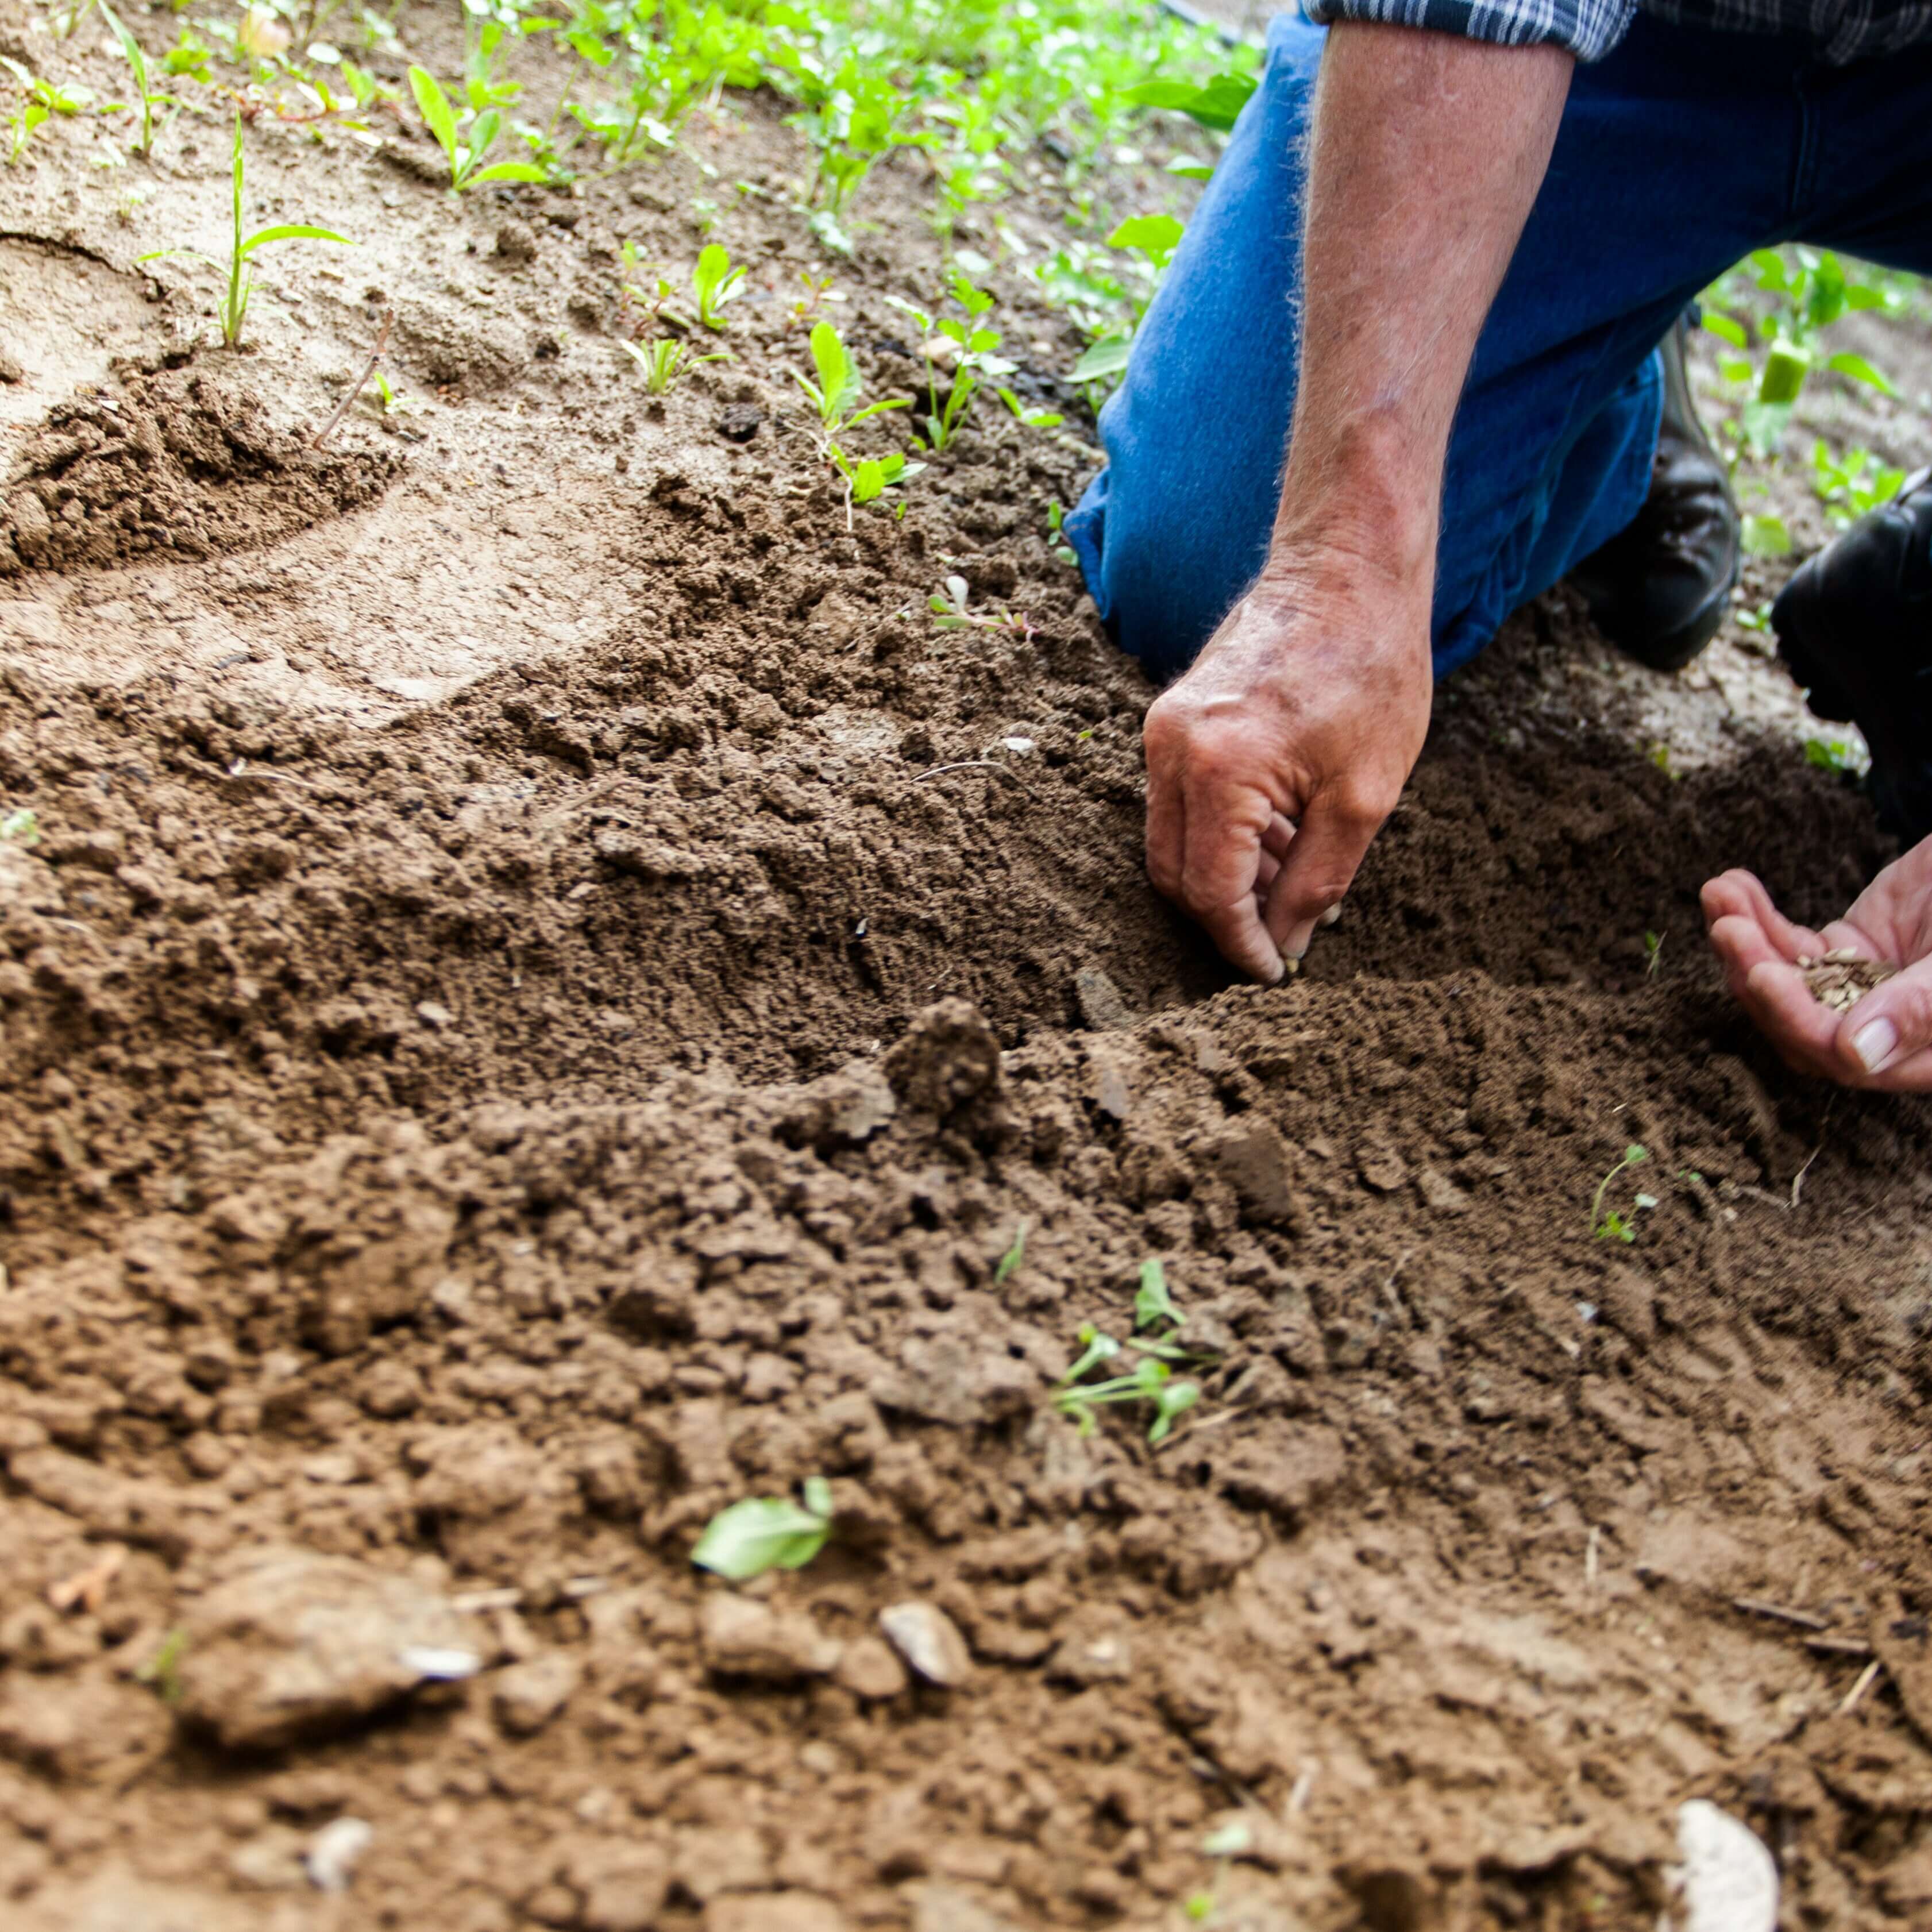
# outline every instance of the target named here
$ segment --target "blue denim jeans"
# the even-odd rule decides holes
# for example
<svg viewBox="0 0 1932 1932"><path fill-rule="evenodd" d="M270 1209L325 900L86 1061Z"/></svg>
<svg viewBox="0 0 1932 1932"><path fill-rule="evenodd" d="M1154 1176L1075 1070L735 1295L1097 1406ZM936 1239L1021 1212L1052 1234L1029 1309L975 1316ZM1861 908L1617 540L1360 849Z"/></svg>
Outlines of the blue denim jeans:
<svg viewBox="0 0 1932 1932"><path fill-rule="evenodd" d="M1932 47L1834 69L1796 38L1676 28L1640 15L1626 40L1604 62L1576 69L1547 176L1477 346L1448 448L1432 621L1438 676L1474 656L1512 610L1540 593L1631 520L1646 494L1662 404L1658 344L1696 292L1754 248L1801 238L1906 269L1932 271ZM1289 15L1272 23L1264 70L1142 326L1124 382L1100 418L1108 461L1066 525L1100 612L1120 644L1162 680L1186 667L1265 558L1294 395L1305 146L1324 31Z"/></svg>

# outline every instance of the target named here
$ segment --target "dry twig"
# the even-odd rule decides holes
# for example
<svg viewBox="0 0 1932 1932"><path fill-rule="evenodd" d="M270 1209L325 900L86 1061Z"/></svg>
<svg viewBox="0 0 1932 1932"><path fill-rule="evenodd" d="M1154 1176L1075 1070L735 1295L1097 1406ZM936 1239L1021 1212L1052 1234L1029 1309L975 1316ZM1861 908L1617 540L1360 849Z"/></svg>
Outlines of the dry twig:
<svg viewBox="0 0 1932 1932"><path fill-rule="evenodd" d="M356 380L323 427L310 441L308 447L312 450L320 448L357 400L384 353L395 313L392 308L386 311L373 350Z"/></svg>

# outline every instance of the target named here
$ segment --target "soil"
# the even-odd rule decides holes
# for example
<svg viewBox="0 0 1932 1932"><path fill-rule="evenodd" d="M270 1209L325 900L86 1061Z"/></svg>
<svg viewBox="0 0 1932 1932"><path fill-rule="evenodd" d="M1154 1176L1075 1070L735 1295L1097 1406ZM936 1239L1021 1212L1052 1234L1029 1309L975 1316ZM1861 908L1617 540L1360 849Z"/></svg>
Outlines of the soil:
<svg viewBox="0 0 1932 1932"><path fill-rule="evenodd" d="M1617 667L1560 592L1440 693L1428 753L1336 926L1282 988L1238 987L1144 883L1138 724L1154 692L1108 645L1046 527L1094 466L1089 422L1042 434L988 412L889 510L847 510L819 464L795 389L800 274L822 265L783 188L800 162L770 100L688 124L685 154L568 194L514 188L450 202L400 130L380 152L259 123L249 152L256 218L322 221L361 246L271 256L243 353L208 347L212 281L134 258L220 226L226 144L184 120L110 206L86 123L52 123L8 185L0 346L13 361L0 620L0 799L40 832L0 842L1 1894L20 1928L767 1932L1176 1926L1204 1892L1218 1928L1654 1928L1682 1801L1712 1798L1776 1853L1788 1928L1904 1928L1932 1916L1932 1567L1926 1557L1932 1126L1922 1104L1829 1091L1785 1072L1726 1000L1696 916L1702 878L1748 864L1804 920L1833 916L1888 852L1858 791L1727 694ZM688 266L705 168L748 184L716 230L757 270L730 350L652 404L616 345L618 246ZM1144 1260L1162 1260L1203 1395L1157 1450L1126 1409L1084 1436L1052 1404L1084 1324L1124 1337ZM898 295L929 298L940 261L912 170L877 177L834 311L874 394L908 392ZM688 1560L718 1508L829 1478L834 1533L808 1566L728 1586ZM1035 392L1052 394L1078 341L1004 272L999 319ZM411 406L308 446L393 308L390 376ZM1632 1144L1646 1156L1610 1186L1628 1244L1592 1234L1592 1196ZM940 628L926 600L956 574L982 623ZM1033 244L1052 232L1044 194L1003 210ZM64 58L4 0L0 38ZM1700 754L1654 758L1660 706Z"/></svg>

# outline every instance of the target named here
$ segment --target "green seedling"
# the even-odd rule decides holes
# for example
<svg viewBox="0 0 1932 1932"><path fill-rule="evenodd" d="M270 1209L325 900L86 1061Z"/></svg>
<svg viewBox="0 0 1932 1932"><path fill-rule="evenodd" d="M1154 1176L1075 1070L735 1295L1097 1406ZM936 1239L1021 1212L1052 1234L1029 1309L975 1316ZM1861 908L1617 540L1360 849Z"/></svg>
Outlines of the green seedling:
<svg viewBox="0 0 1932 1932"><path fill-rule="evenodd" d="M148 1686L163 1702L172 1706L178 1702L182 1695L180 1666L188 1646L186 1630L177 1626L167 1630L152 1658L138 1667L134 1673L136 1681Z"/></svg>
<svg viewBox="0 0 1932 1932"><path fill-rule="evenodd" d="M729 356L722 352L700 355L693 355L682 340L662 336L643 346L622 340L617 346L634 361L645 376L647 393L656 396L666 393L688 364L730 360Z"/></svg>
<svg viewBox="0 0 1932 1932"><path fill-rule="evenodd" d="M548 178L544 170L532 163L511 162L484 164L502 129L502 116L495 106L488 106L472 113L466 133L460 131L456 112L435 77L418 64L408 68L408 80L422 120L442 149L450 166L452 194L494 182L542 182Z"/></svg>
<svg viewBox="0 0 1932 1932"><path fill-rule="evenodd" d="M1029 1221L1022 1216L1018 1224L1013 1240L997 1266L993 1283L996 1287L1003 1285L1024 1263Z"/></svg>
<svg viewBox="0 0 1932 1932"><path fill-rule="evenodd" d="M1886 465L1862 447L1848 450L1842 459L1834 458L1823 440L1815 442L1813 453L1814 488L1834 526L1842 528L1894 499L1904 484L1907 472L1902 467Z"/></svg>
<svg viewBox="0 0 1932 1932"><path fill-rule="evenodd" d="M1096 1425L1095 1410L1099 1407L1124 1403L1151 1403L1155 1412L1146 1439L1154 1447L1168 1438L1178 1417L1198 1402L1201 1391L1196 1383L1175 1378L1168 1362L1149 1355L1142 1359L1131 1373L1097 1383L1078 1383L1063 1388L1054 1399L1056 1407L1073 1419L1082 1436L1090 1436Z"/></svg>
<svg viewBox="0 0 1932 1932"><path fill-rule="evenodd" d="M835 442L826 445L825 454L844 483L848 527L853 527L852 508L878 498L886 489L897 487L925 469L925 465L908 460L902 453L896 452L884 458L852 459ZM904 506L901 502L898 513L902 516Z"/></svg>
<svg viewBox="0 0 1932 1932"><path fill-rule="evenodd" d="M352 246L348 238L332 230L308 224L276 224L243 237L244 172L242 119L238 112L235 118L232 147L232 239L230 258L226 266L228 286L219 312L224 344L231 350L238 348L254 281L249 261L256 250L270 244L293 240L317 240ZM194 250L177 249L155 251L138 258L141 262L188 254L220 270L224 265Z"/></svg>
<svg viewBox="0 0 1932 1932"><path fill-rule="evenodd" d="M0 842L17 843L27 848L39 844L41 838L37 815L31 808L16 808L0 818Z"/></svg>
<svg viewBox="0 0 1932 1932"><path fill-rule="evenodd" d="M728 250L720 244L707 244L700 253L692 275L692 286L697 298L698 322L707 328L722 332L728 326L722 310L740 294L748 271L742 266L731 266Z"/></svg>
<svg viewBox="0 0 1932 1932"><path fill-rule="evenodd" d="M836 440L858 424L880 412L910 406L905 399L882 400L858 406L862 380L836 328L828 322L819 322L811 332L809 345L818 380L816 383L796 370L794 376L818 414L823 436L821 448L827 450Z"/></svg>
<svg viewBox="0 0 1932 1932"><path fill-rule="evenodd" d="M1064 419L1061 414L1036 406L1023 404L1012 389L1000 386L996 392L1015 418L1028 427L1048 430L1059 426Z"/></svg>
<svg viewBox="0 0 1932 1932"><path fill-rule="evenodd" d="M145 154L152 154L154 134L154 116L156 107L172 106L172 97L156 92L152 88L145 52L106 0L98 0L101 11L136 80L141 120L141 133L136 150Z"/></svg>
<svg viewBox="0 0 1932 1932"><path fill-rule="evenodd" d="M1096 1367L1119 1356L1121 1346L1118 1340L1090 1324L1084 1324L1076 1333L1082 1350L1061 1378L1063 1385L1076 1383Z"/></svg>
<svg viewBox="0 0 1932 1932"><path fill-rule="evenodd" d="M1078 560L1076 554L1066 538L1064 532L1064 514L1058 499L1048 500L1047 508L1049 550L1056 560L1068 567L1077 567Z"/></svg>
<svg viewBox="0 0 1932 1932"><path fill-rule="evenodd" d="M1819 358L1817 335L1848 312L1892 310L1903 304L1895 290L1851 279L1834 253L1798 247L1787 253L1772 248L1757 250L1713 290L1704 312L1703 326L1735 352L1719 359L1719 373L1730 381L1753 385L1754 393L1740 412L1739 424L1748 446L1760 458L1770 455L1780 442L1796 404L1814 368L1820 367L1893 396L1898 393L1888 377L1864 356L1846 351ZM1765 343L1762 362L1754 366L1750 358L1750 334L1745 325L1718 307L1735 275L1747 268L1760 292L1771 298L1771 313L1758 326Z"/></svg>
<svg viewBox="0 0 1932 1932"><path fill-rule="evenodd" d="M0 64L19 85L22 91L22 102L8 120L9 166L17 163L26 151L34 132L55 115L69 116L80 112L90 97L80 88L63 88L57 83L36 76L19 61L0 55Z"/></svg>
<svg viewBox="0 0 1932 1932"><path fill-rule="evenodd" d="M1655 977L1660 964L1661 952L1665 935L1653 931L1646 931L1643 936L1643 943L1646 977Z"/></svg>
<svg viewBox="0 0 1932 1932"><path fill-rule="evenodd" d="M938 318L897 298L887 298L917 325L921 332L921 351L928 367L928 413L919 418L926 446L941 452L952 445L983 379L1010 375L1017 365L995 353L1003 340L1000 332L984 326L984 319L994 306L994 297L975 286L964 272L956 269L951 279L950 293L964 312L964 319ZM944 401L940 399L938 364L941 359L950 360L953 373ZM1016 415L1023 413L1016 400L1007 397Z"/></svg>
<svg viewBox="0 0 1932 1932"><path fill-rule="evenodd" d="M934 614L936 628L944 630L967 628L1006 631L1030 640L1035 632L1026 615L1001 606L990 612L974 612L970 607L970 587L964 578L954 574L945 578L941 590L928 596L928 608Z"/></svg>
<svg viewBox="0 0 1932 1932"><path fill-rule="evenodd" d="M1203 85L1161 77L1127 89L1124 98L1130 104L1184 113L1206 129L1220 133L1229 132L1258 84L1252 75L1220 74Z"/></svg>
<svg viewBox="0 0 1932 1932"><path fill-rule="evenodd" d="M1614 1239L1629 1245L1636 1240L1634 1220L1614 1210L1606 1212L1602 1204L1610 1185L1624 1172L1644 1162L1649 1156L1643 1145L1632 1143L1627 1146L1622 1157L1598 1184L1591 1208L1590 1223L1592 1234L1600 1239ZM1640 1193L1636 1198L1636 1208L1655 1206L1655 1198Z"/></svg>
<svg viewBox="0 0 1932 1932"><path fill-rule="evenodd" d="M692 1552L692 1562L734 1581L746 1581L772 1569L796 1570L816 1557L831 1534L833 1508L830 1484L822 1476L806 1480L802 1488L802 1507L783 1498L746 1498L728 1507L709 1522Z"/></svg>
<svg viewBox="0 0 1932 1932"><path fill-rule="evenodd" d="M1790 532L1781 518L1773 514L1747 513L1743 518L1740 543L1745 554L1755 556L1780 556L1790 554L1793 547Z"/></svg>
<svg viewBox="0 0 1932 1932"><path fill-rule="evenodd" d="M817 278L806 272L800 271L798 278L807 292L794 302L791 313L794 320L801 322L817 314L832 292L836 276L830 274Z"/></svg>
<svg viewBox="0 0 1932 1932"><path fill-rule="evenodd" d="M1142 1262L1134 1307L1136 1330L1138 1331L1162 1327L1177 1330L1184 1324L1184 1317L1174 1302L1166 1279L1164 1268L1158 1258L1150 1258Z"/></svg>

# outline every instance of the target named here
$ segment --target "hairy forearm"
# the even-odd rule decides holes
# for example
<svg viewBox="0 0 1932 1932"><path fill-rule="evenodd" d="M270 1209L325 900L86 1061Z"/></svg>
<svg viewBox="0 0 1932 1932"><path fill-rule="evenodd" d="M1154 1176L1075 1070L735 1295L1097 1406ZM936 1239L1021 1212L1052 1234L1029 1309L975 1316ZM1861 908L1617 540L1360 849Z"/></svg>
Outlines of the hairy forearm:
<svg viewBox="0 0 1932 1932"><path fill-rule="evenodd" d="M1274 543L1274 558L1292 570L1313 554L1342 548L1367 566L1426 585L1432 571L1444 464L1450 425L1479 332L1545 173L1574 67L1570 55L1547 46L1504 48L1408 28L1347 22L1332 28L1320 76L1309 160L1300 378Z"/></svg>

